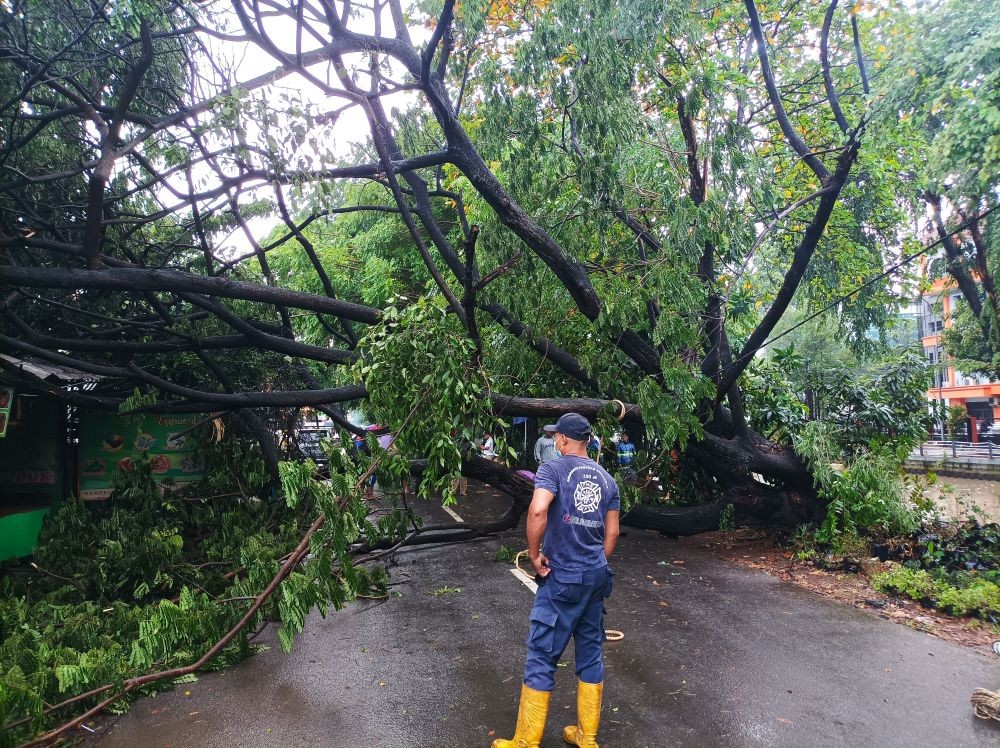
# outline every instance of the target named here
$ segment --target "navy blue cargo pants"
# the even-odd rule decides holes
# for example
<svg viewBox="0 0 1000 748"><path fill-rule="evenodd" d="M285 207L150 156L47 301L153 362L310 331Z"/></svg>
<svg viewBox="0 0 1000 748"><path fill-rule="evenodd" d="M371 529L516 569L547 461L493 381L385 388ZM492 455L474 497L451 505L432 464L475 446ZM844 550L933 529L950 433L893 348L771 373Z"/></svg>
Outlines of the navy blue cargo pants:
<svg viewBox="0 0 1000 748"><path fill-rule="evenodd" d="M554 569L540 582L531 614L527 648L524 682L530 688L541 691L552 691L554 687L554 676L558 661L565 649L571 636L575 637L576 673L581 681L594 684L604 682L604 668L602 656L604 601L611 594L613 585L613 572L606 566L597 569L580 572L568 572Z"/></svg>

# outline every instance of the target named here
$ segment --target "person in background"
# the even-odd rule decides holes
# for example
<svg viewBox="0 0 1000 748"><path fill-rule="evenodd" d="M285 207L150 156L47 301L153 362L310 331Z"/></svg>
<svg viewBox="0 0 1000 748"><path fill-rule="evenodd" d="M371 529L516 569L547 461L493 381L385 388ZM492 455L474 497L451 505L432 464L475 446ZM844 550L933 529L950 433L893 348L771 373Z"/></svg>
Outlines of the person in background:
<svg viewBox="0 0 1000 748"><path fill-rule="evenodd" d="M371 451L364 436L359 434L352 434L352 439L358 460L371 456ZM373 473L366 481L365 485L364 494L365 498L369 499L373 498L376 477ZM366 431L372 430L372 427L366 427Z"/></svg>
<svg viewBox="0 0 1000 748"><path fill-rule="evenodd" d="M623 474L627 477L634 478L636 474L636 470L634 464L636 457L636 447L631 441L627 432L623 432L616 451L616 461Z"/></svg>
<svg viewBox="0 0 1000 748"><path fill-rule="evenodd" d="M492 461L496 461L498 456L495 450L495 441L493 436L488 432L484 434L484 435L480 451L481 456Z"/></svg>
<svg viewBox="0 0 1000 748"><path fill-rule="evenodd" d="M587 446L587 450L588 456L595 460L599 465L602 445L600 438L595 434L591 434L591 438Z"/></svg>
<svg viewBox="0 0 1000 748"><path fill-rule="evenodd" d="M556 427L553 423L543 427L543 435L536 442L534 448L534 457L539 467L558 458L560 455L556 448L554 438Z"/></svg>
<svg viewBox="0 0 1000 748"><path fill-rule="evenodd" d="M393 444L396 436L391 432L387 432L378 436L377 440L380 447L387 452L393 451Z"/></svg>
<svg viewBox="0 0 1000 748"><path fill-rule="evenodd" d="M562 456L541 466L535 477L535 488L528 511L526 531L529 555L537 575L538 588L530 617L527 653L514 738L493 740L492 748L538 748L542 740L557 664L570 639L574 638L577 677L577 721L563 729L564 742L584 748L596 748L605 672L602 651L604 636L604 602L612 594L613 576L608 564L619 537L620 501L618 486L611 475L586 455L591 435L590 423L578 413L566 413L556 423L556 442Z"/></svg>

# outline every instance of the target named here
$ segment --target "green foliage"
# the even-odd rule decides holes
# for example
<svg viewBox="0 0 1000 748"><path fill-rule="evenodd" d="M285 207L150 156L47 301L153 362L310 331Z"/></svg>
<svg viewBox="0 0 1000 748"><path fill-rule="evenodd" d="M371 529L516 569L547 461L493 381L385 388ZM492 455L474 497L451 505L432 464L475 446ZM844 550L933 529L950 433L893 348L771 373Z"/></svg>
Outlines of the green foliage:
<svg viewBox="0 0 1000 748"><path fill-rule="evenodd" d="M617 481L620 493L620 510L623 515L627 513L630 509L643 501L643 495L641 487L622 479L618 477Z"/></svg>
<svg viewBox="0 0 1000 748"><path fill-rule="evenodd" d="M438 588L428 593L434 596L441 596L447 594L461 593L463 589L455 587L445 586L444 587Z"/></svg>
<svg viewBox="0 0 1000 748"><path fill-rule="evenodd" d="M734 505L729 502L724 508L720 515L719 524L719 530L731 530L735 528L734 515Z"/></svg>
<svg viewBox="0 0 1000 748"><path fill-rule="evenodd" d="M259 444L243 439L226 438L217 443L202 441L197 442L199 458L203 460L205 465L205 473L200 485L203 494L212 496L234 491L240 495L262 497L270 493L270 479L260 453Z"/></svg>
<svg viewBox="0 0 1000 748"><path fill-rule="evenodd" d="M500 438L506 426L491 413L486 376L473 362L474 345L454 315L449 315L443 305L424 296L404 308L392 306L385 310L382 323L371 329L359 345L360 360L353 371L365 382L369 393L369 408L373 418L396 435L389 453L374 449L380 460L379 473L399 479L409 475L411 459L426 459L426 467L417 488L417 494L425 498L440 492L446 503L455 500L454 483L460 477L462 450L484 433L492 433L497 442L497 453L505 453Z"/></svg>
<svg viewBox="0 0 1000 748"><path fill-rule="evenodd" d="M502 544L494 556L494 562L510 563L514 561L517 554L517 552L514 548L507 544Z"/></svg>
<svg viewBox="0 0 1000 748"><path fill-rule="evenodd" d="M250 644L249 633L274 619L281 620L277 635L283 649L289 650L311 611L338 610L358 595L385 594L387 580L384 570L356 567L352 559L358 548L405 534L411 520L394 510L372 523L355 487L361 467L335 450L337 472L327 481L320 480L312 463L282 463L280 467L286 502L241 495L237 481L223 482L222 476L232 475L239 462L206 483L162 495L145 462L121 477L107 502L69 501L47 519L34 560L45 574L11 574L0 577L0 720L5 724L27 717L28 721L7 736L17 742L51 724L45 706L105 684L114 684L138 675L192 664L242 617L251 601L268 585L319 511L327 520L312 537L307 558L286 579L245 628L205 669L218 669L240 661L260 649ZM169 681L141 688L136 695L172 687ZM241 451L227 448L213 457L223 463ZM127 708L127 699L117 702L115 709ZM90 699L76 705L81 709L95 702Z"/></svg>
<svg viewBox="0 0 1000 748"><path fill-rule="evenodd" d="M905 566L896 566L888 571L877 574L873 577L873 587L885 593L896 594L929 604L938 609L955 616L975 615L988 620L995 620L1000 614L1000 587L993 581L968 573L956 573L949 575L934 574L930 572Z"/></svg>
<svg viewBox="0 0 1000 748"><path fill-rule="evenodd" d="M647 434L665 444L676 444L683 449L689 440L701 438L703 431L703 426L697 412L697 404L714 394L714 385L710 380L679 360L673 365L664 364L663 373L664 387L647 377L639 384L637 402L642 409Z"/></svg>
<svg viewBox="0 0 1000 748"><path fill-rule="evenodd" d="M917 513L910 503L901 469L902 455L883 445L873 444L871 449L846 452L838 439L839 434L831 424L815 421L807 424L795 442L796 451L807 462L814 477L818 494L828 502L826 517L817 529L815 535L816 541L837 547L845 536L849 537L863 532L887 535L902 535L913 531L919 526ZM840 459L846 459L841 470L834 466Z"/></svg>
<svg viewBox="0 0 1000 748"><path fill-rule="evenodd" d="M775 442L791 444L792 435L800 431L808 415L808 408L796 393L790 378L791 373L802 366L802 358L795 352L794 347L774 351L768 358L755 359L744 376L743 390L746 410L752 429Z"/></svg>
<svg viewBox="0 0 1000 748"><path fill-rule="evenodd" d="M973 520L956 525L931 525L917 539L914 556L919 554L920 564L927 569L943 569L948 572L963 571L967 569L988 570L992 572L1000 568L1000 525L995 523L983 524Z"/></svg>
<svg viewBox="0 0 1000 748"><path fill-rule="evenodd" d="M953 435L959 432L968 418L968 408L964 405L960 404L958 405L949 405L945 413L946 422L948 427L949 433Z"/></svg>
<svg viewBox="0 0 1000 748"><path fill-rule="evenodd" d="M669 454L669 460L662 463L661 476L662 485L668 490L670 505L681 506L703 504L718 498L719 488L712 476L703 465L685 454L672 449Z"/></svg>
<svg viewBox="0 0 1000 748"><path fill-rule="evenodd" d="M989 194L996 187L1000 168L1000 10L992 0L948 0L918 15L913 28L894 43L897 47L883 84L887 89L880 115L911 124L926 143L925 159L921 163L921 183L939 191L946 185L965 195Z"/></svg>
<svg viewBox="0 0 1000 748"><path fill-rule="evenodd" d="M836 459L867 450L887 450L904 457L925 438L932 417L927 413L926 392L930 385L930 370L926 360L915 354L905 353L871 372L855 369L837 369L814 374L811 381L815 396L822 405L824 420L830 424L836 437Z"/></svg>
<svg viewBox="0 0 1000 748"><path fill-rule="evenodd" d="M902 566L898 566L886 572L882 572L873 576L872 584L876 590L898 594L912 599L919 600L931 597L936 589L934 579L930 573L926 571Z"/></svg>
<svg viewBox="0 0 1000 748"><path fill-rule="evenodd" d="M150 407L155 404L157 399L155 391L150 391L144 392L137 387L133 393L122 401L118 409L119 413L126 414L145 408Z"/></svg>
<svg viewBox="0 0 1000 748"><path fill-rule="evenodd" d="M814 534L815 528L807 524L803 524L796 527L791 536L790 541L790 546L796 560L803 561L809 561L815 558L818 554Z"/></svg>
<svg viewBox="0 0 1000 748"><path fill-rule="evenodd" d="M952 311L952 325L944 330L943 335L944 347L952 358L951 362L957 370L966 375L996 378L1000 369L1000 351L992 342L996 337L997 319L995 315L986 313L979 319L975 318L968 304L963 302Z"/></svg>

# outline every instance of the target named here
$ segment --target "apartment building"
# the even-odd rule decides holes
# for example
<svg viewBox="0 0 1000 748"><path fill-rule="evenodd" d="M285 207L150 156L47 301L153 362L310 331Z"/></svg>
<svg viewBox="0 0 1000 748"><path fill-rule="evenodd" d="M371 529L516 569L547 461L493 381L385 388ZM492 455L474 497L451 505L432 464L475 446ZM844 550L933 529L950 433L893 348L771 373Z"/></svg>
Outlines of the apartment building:
<svg viewBox="0 0 1000 748"><path fill-rule="evenodd" d="M984 377L972 377L963 375L948 363L948 357L943 351L942 339L943 331L953 325L952 313L962 296L952 278L942 278L935 281L921 300L919 324L919 334L925 355L935 367L933 386L927 393L929 401L942 401L947 405L965 405L971 418L975 419L976 426L973 430L972 439L977 440L981 425L1000 421L1000 382Z"/></svg>

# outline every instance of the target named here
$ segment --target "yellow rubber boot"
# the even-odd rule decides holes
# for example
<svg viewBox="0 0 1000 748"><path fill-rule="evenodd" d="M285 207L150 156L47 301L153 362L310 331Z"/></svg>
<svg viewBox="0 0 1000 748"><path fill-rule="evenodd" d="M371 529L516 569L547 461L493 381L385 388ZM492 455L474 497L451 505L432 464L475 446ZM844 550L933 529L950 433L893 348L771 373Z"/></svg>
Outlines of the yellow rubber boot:
<svg viewBox="0 0 1000 748"><path fill-rule="evenodd" d="M535 690L522 683L521 695L515 734L512 739L497 739L493 741L492 748L538 748L544 733L551 692Z"/></svg>
<svg viewBox="0 0 1000 748"><path fill-rule="evenodd" d="M603 683L593 684L579 681L577 705L578 715L577 724L565 727L563 731L563 738L568 744L578 746L582 748L599 748L596 739L600 721L602 702Z"/></svg>

